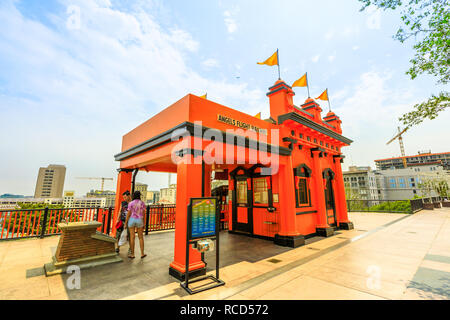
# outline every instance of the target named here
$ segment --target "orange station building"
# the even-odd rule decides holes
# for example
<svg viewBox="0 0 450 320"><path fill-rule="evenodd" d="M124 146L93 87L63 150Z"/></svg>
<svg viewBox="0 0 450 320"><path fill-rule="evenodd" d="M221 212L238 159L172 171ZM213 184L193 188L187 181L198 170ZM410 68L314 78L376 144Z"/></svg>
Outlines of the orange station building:
<svg viewBox="0 0 450 320"><path fill-rule="evenodd" d="M353 141L341 135L341 120L331 111L322 119L320 106L312 99L308 99L299 108L293 104L294 91L283 80L279 80L269 89L270 119L263 120L202 98L189 94L123 136L122 151L114 157L120 164L117 186L114 226L119 211L122 192L132 189L138 171L177 172L177 184L174 257L169 267L169 273L179 279L183 279L185 271L187 208L190 198L211 196L211 176L228 180L229 190L228 205L229 211L228 232L270 240L278 245L294 247L303 245L306 238L317 235L328 237L337 229L353 229L353 224L348 220L341 163L344 157L340 149ZM194 274L205 274L205 265L198 250L190 248L189 272Z"/></svg>

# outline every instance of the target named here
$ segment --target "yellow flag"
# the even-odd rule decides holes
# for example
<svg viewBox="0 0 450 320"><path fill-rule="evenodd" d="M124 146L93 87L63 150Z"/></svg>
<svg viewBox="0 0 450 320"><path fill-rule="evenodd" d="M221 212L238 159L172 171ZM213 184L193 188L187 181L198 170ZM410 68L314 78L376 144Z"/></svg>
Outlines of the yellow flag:
<svg viewBox="0 0 450 320"><path fill-rule="evenodd" d="M320 96L315 99L320 100L324 100L328 101L328 99L327 88Z"/></svg>
<svg viewBox="0 0 450 320"><path fill-rule="evenodd" d="M273 55L263 62L257 62L257 64L262 65L267 65L271 66L278 65L278 49Z"/></svg>
<svg viewBox="0 0 450 320"><path fill-rule="evenodd" d="M200 96L200 98L207 99L207 93L203 94L205 95Z"/></svg>
<svg viewBox="0 0 450 320"><path fill-rule="evenodd" d="M255 118L261 119L261 112L260 112L254 116L257 117Z"/></svg>
<svg viewBox="0 0 450 320"><path fill-rule="evenodd" d="M307 79L307 74L305 73L302 77L295 81L292 85L292 87L304 87L308 86Z"/></svg>

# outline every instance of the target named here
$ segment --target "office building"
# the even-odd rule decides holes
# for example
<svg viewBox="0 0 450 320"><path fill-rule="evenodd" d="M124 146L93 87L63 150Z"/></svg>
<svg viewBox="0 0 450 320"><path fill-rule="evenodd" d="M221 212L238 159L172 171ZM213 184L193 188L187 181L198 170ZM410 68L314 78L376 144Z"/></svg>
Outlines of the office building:
<svg viewBox="0 0 450 320"><path fill-rule="evenodd" d="M47 167L43 167L39 168L34 197L37 198L62 198L66 171L66 167L63 165L52 165L52 164Z"/></svg>
<svg viewBox="0 0 450 320"><path fill-rule="evenodd" d="M137 182L135 184L135 191L140 191L141 195L141 199L145 204L147 201L147 190L148 186L149 185Z"/></svg>
<svg viewBox="0 0 450 320"><path fill-rule="evenodd" d="M406 161L407 167L426 166L433 165L442 165L445 169L450 168L450 152L438 153L431 153L431 151L426 152L420 152L416 155L401 157L397 157L382 159L375 160L376 168L378 170L384 170L392 168L399 169L404 168L403 160L405 157Z"/></svg>
<svg viewBox="0 0 450 320"><path fill-rule="evenodd" d="M445 181L450 186L450 171L439 165L422 165L398 169L376 170L372 171L370 167L359 167L351 166L348 171L343 172L347 200L357 199L366 200L403 200L412 199L416 196L423 197L430 197L438 196L437 192L425 186L426 181L433 180Z"/></svg>
<svg viewBox="0 0 450 320"><path fill-rule="evenodd" d="M175 204L176 202L176 196L177 184L171 184L169 188L164 188L160 189L160 196L159 203L162 204Z"/></svg>
<svg viewBox="0 0 450 320"><path fill-rule="evenodd" d="M110 207L114 207L116 194L115 193L114 191L104 190L105 191L97 190L92 190L86 194L86 197L89 198L106 198L106 201L105 206L109 208Z"/></svg>
<svg viewBox="0 0 450 320"><path fill-rule="evenodd" d="M150 204L157 204L159 202L160 198L160 191L147 191L147 197L146 195L147 202L145 203Z"/></svg>

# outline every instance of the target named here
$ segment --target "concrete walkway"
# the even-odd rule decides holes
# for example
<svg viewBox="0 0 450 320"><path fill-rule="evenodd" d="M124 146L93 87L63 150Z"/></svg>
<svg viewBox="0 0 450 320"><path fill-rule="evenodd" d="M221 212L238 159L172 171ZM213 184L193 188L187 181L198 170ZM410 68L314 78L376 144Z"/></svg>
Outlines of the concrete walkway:
<svg viewBox="0 0 450 320"><path fill-rule="evenodd" d="M355 230L341 231L337 235L324 239L315 238L309 239L307 245L295 249L276 246L269 241L222 233L220 278L226 282L225 286L190 296L180 286L178 281L167 274L173 248L173 232L150 234L145 240L149 255L143 262L138 258L119 263L81 271L81 289L67 289L66 285L69 275L46 277L41 273L43 264L50 261L52 253L58 242L58 237L38 239L0 242L0 299L450 299L450 208L443 208L430 211L422 211L413 215L374 213L350 213L350 218L354 222ZM214 255L208 254L205 259L212 274ZM126 250L120 254L125 258Z"/></svg>

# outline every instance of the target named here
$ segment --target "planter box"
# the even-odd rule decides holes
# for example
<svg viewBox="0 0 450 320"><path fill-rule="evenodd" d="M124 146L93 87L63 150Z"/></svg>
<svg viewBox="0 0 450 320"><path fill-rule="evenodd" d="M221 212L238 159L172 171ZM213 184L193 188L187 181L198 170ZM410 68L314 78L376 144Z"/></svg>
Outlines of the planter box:
<svg viewBox="0 0 450 320"><path fill-rule="evenodd" d="M428 210L434 210L434 204L432 203L424 203L423 205L423 209Z"/></svg>
<svg viewBox="0 0 450 320"><path fill-rule="evenodd" d="M443 201L442 203L442 207L450 207L450 201Z"/></svg>
<svg viewBox="0 0 450 320"><path fill-rule="evenodd" d="M441 208L441 203L439 202L435 202L434 204L433 202L434 208Z"/></svg>

